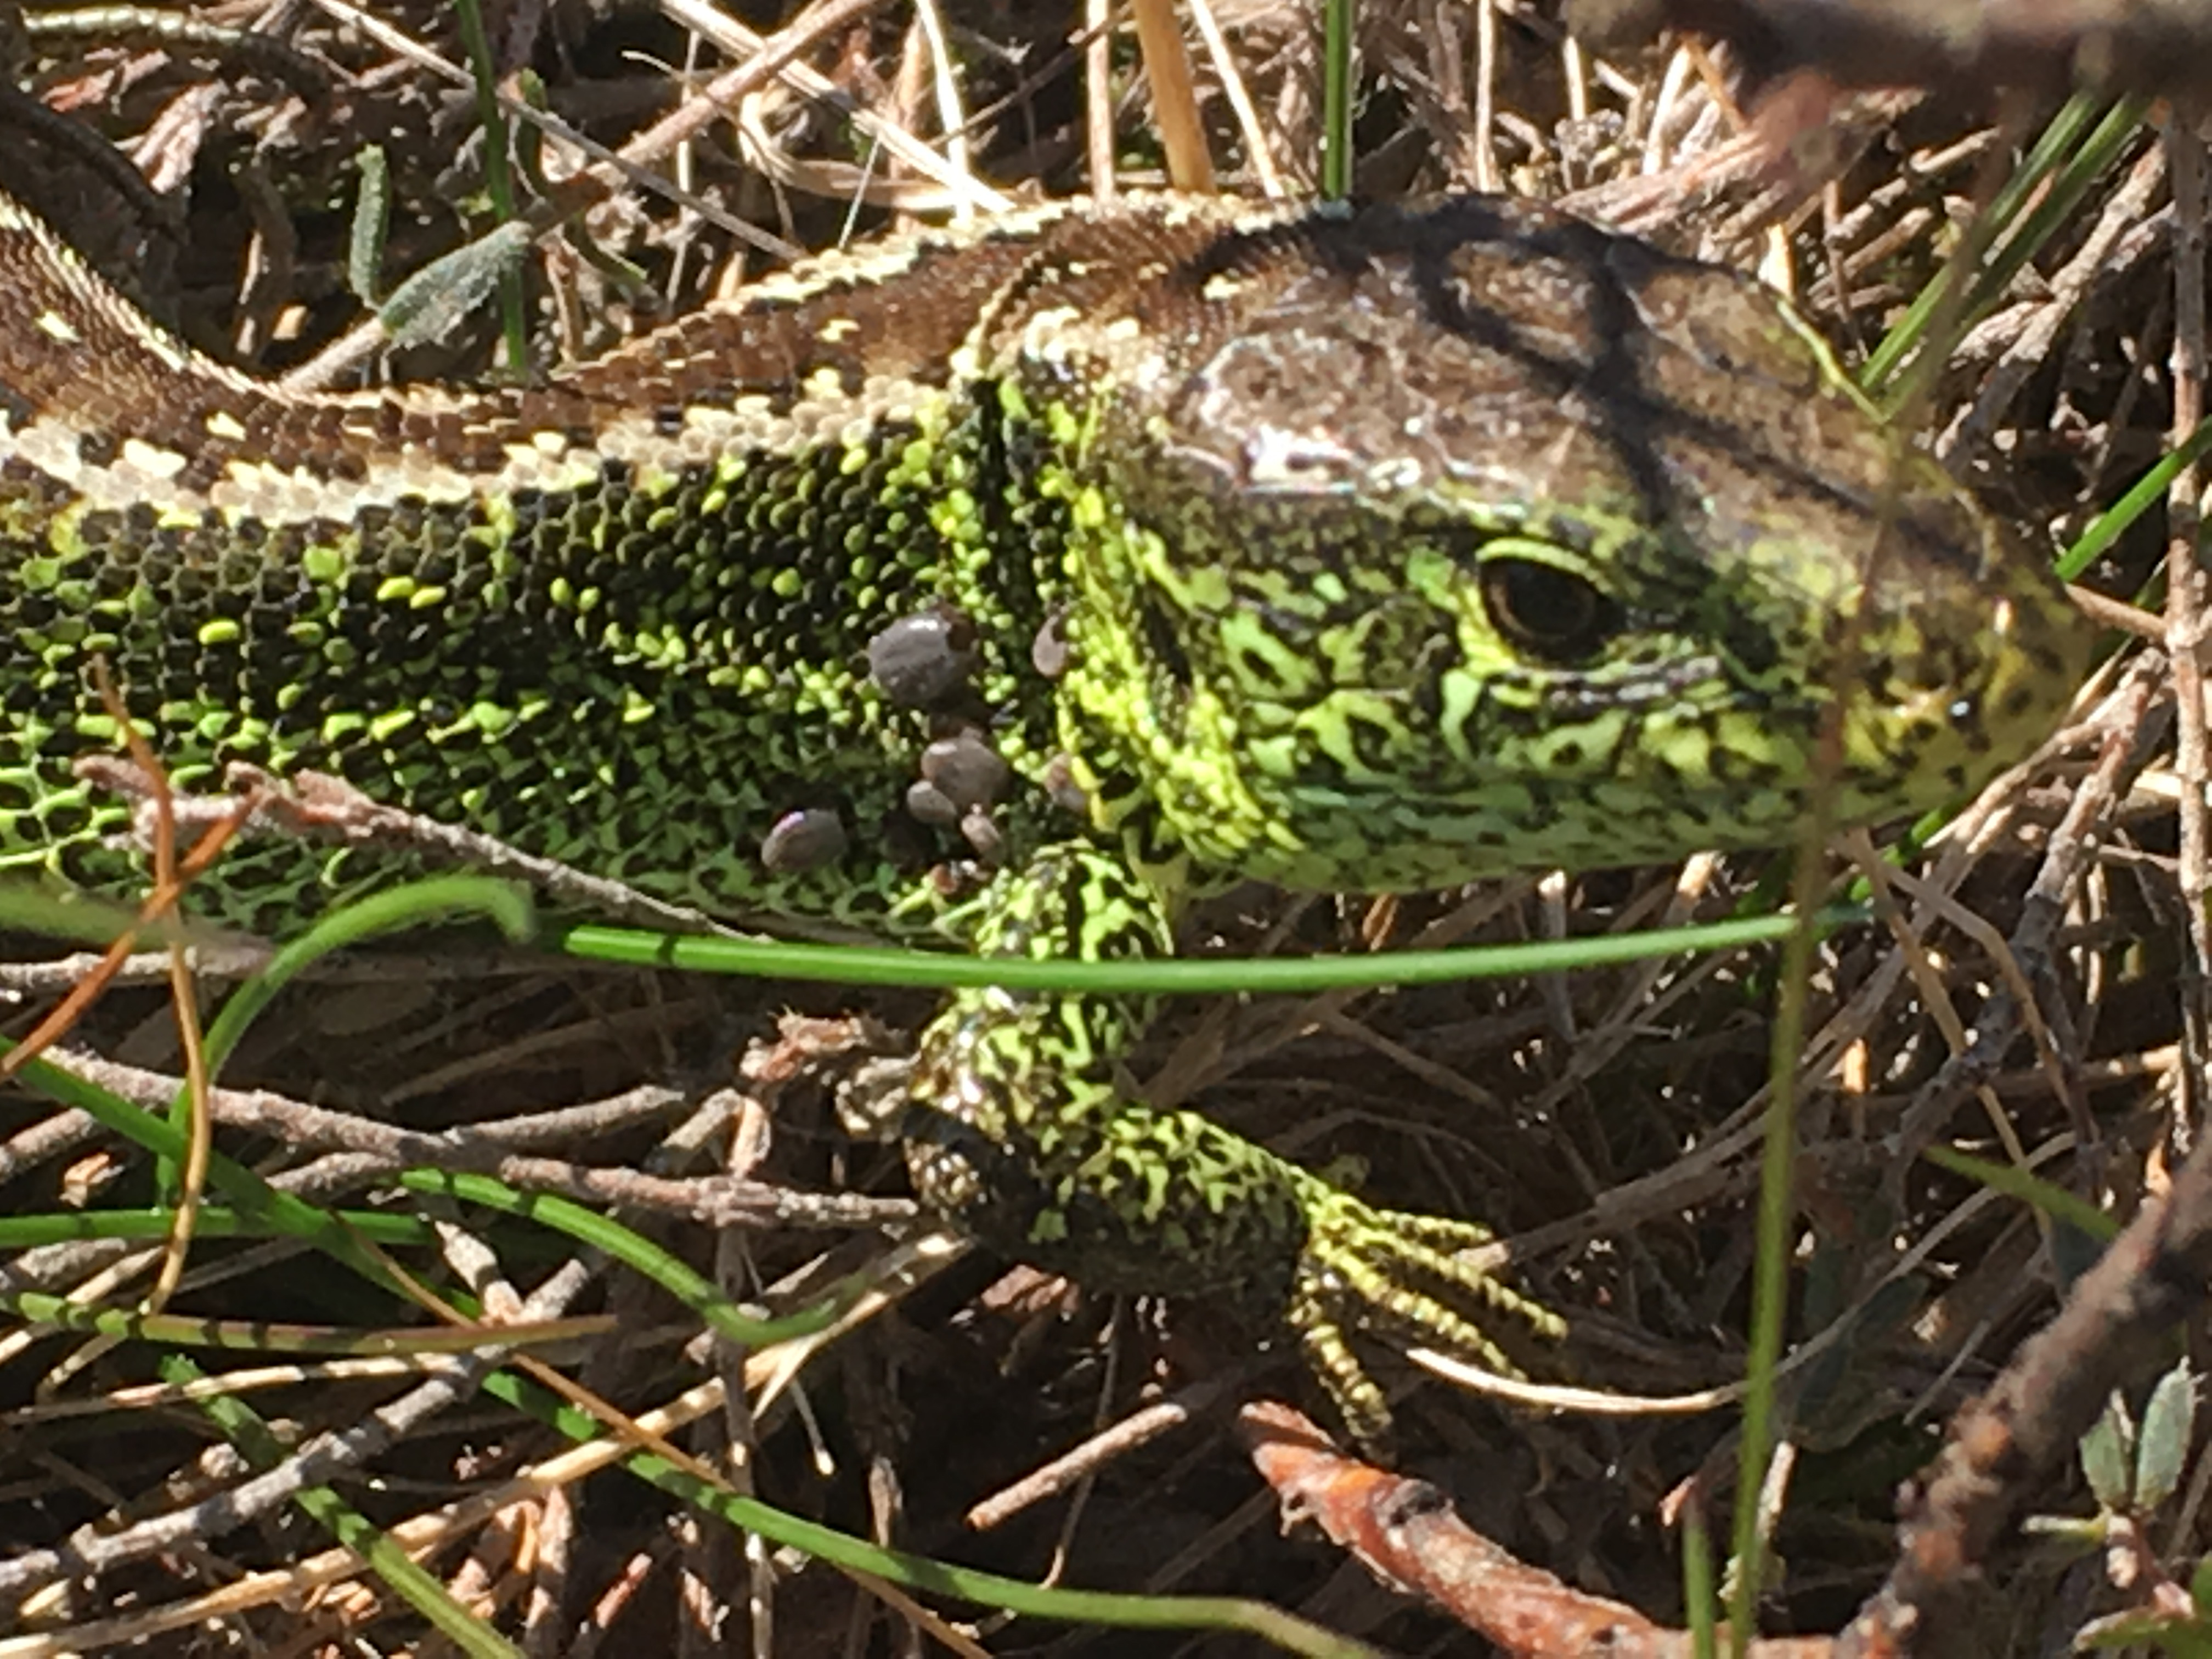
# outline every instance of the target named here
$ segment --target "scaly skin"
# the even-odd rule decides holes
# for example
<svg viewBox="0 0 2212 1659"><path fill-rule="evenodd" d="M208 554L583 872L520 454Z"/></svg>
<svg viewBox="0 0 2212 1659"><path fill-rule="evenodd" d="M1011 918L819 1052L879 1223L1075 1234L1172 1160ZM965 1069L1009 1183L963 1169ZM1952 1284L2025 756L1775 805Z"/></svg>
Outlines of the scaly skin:
<svg viewBox="0 0 2212 1659"><path fill-rule="evenodd" d="M337 774L371 796L726 918L828 921L1017 955L1165 954L1187 896L1231 878L1369 892L1447 886L1518 866L1612 865L1788 841L1801 821L1832 696L1844 692L1836 802L1844 821L1905 815L1966 794L2041 739L2085 668L2087 635L2051 578L1868 416L1802 325L1755 283L1522 205L1474 198L1351 215L1163 200L1097 213L1063 209L823 260L535 390L288 395L206 362L153 331L0 198L0 609L15 649L0 743L0 865L97 890L132 886L128 811L76 769L114 739L86 684L88 654L104 652L179 786L213 787L226 762ZM1503 1363L1480 1327L1487 1308L1551 1319L1455 1259L1481 1227L1379 1211L1188 1111L1157 1111L1122 1094L1115 1068L1152 1015L1149 1001L963 992L924 1031L906 1133L921 1196L1000 1249L1100 1287L1205 1293L1293 1330L1356 1434L1379 1435L1388 1419L1347 1339L1367 1331ZM286 924L393 869L391 858L266 837L234 851L198 896L232 915ZM963 726L1015 776L978 834L908 806L925 744ZM973 635L973 665L925 709L868 653L921 617Z"/></svg>

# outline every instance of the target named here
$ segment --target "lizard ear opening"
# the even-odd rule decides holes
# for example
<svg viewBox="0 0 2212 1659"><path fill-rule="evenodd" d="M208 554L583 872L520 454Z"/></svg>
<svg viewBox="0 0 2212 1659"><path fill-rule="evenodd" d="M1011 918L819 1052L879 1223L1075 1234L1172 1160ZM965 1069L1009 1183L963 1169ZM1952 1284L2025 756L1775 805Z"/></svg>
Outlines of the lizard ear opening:
<svg viewBox="0 0 2212 1659"><path fill-rule="evenodd" d="M1593 583L1569 570L1534 558L1503 556L1483 560L1480 572L1480 592L1492 624L1509 644L1550 665L1570 666L1586 663L1600 653L1621 624L1621 612L1616 603Z"/></svg>

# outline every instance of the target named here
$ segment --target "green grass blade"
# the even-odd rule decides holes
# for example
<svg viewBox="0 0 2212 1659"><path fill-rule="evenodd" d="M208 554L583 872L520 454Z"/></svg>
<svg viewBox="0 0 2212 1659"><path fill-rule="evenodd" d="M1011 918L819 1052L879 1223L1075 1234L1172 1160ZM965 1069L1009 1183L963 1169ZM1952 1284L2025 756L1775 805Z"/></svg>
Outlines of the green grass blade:
<svg viewBox="0 0 2212 1659"><path fill-rule="evenodd" d="M584 959L734 975L860 985L935 988L1002 987L1009 989L1103 994L1307 994L1337 989L1444 983L1613 966L1681 952L1717 951L1776 942L1788 937L1797 924L1789 915L1765 915L1636 933L1490 945L1282 958L1230 957L1121 962L974 957L905 949L661 933L594 925L571 927L556 939L562 951ZM1821 935L1867 919L1860 909L1824 911L1814 924Z"/></svg>

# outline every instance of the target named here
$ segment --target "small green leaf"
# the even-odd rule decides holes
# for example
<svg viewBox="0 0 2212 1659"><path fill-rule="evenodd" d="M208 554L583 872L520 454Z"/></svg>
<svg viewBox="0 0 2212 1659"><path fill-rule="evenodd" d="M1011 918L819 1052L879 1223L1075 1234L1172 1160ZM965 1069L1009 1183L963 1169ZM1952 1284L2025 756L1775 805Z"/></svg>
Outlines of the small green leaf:
<svg viewBox="0 0 2212 1659"><path fill-rule="evenodd" d="M2130 1476L2135 1441L2135 1426L2124 1400L2115 1391L2096 1424L2083 1436L2079 1449L2081 1465L2093 1493L2103 1510L2118 1513L2129 1509L2131 1495Z"/></svg>
<svg viewBox="0 0 2212 1659"><path fill-rule="evenodd" d="M2185 1356L2158 1382L2148 1402L2140 1433L2135 1484L2136 1502L2145 1511L2154 1510L2177 1490L2190 1452L2195 1407L2194 1380Z"/></svg>
<svg viewBox="0 0 2212 1659"><path fill-rule="evenodd" d="M534 237L528 224L517 221L501 224L481 238L430 263L403 283L379 309L378 315L387 333L400 345L416 345L455 331L505 277L519 270Z"/></svg>
<svg viewBox="0 0 2212 1659"><path fill-rule="evenodd" d="M2143 1609L2130 1609L2088 1621L2076 1632L2072 1645L2075 1651L2105 1650L2166 1639L2172 1632L2172 1621L2163 1614Z"/></svg>
<svg viewBox="0 0 2212 1659"><path fill-rule="evenodd" d="M2106 1516L2101 1514L2093 1517L2051 1515L2032 1515L2022 1519L2021 1529L2024 1534L2048 1539L2075 1552L2084 1553L2104 1547L2111 1531Z"/></svg>
<svg viewBox="0 0 2212 1659"><path fill-rule="evenodd" d="M2192 1602L2200 1613L2212 1613L2212 1557L2205 1557L2198 1561L2191 1574L2189 1588Z"/></svg>
<svg viewBox="0 0 2212 1659"><path fill-rule="evenodd" d="M381 284L380 270L389 224L391 188L388 163L381 148L373 145L364 147L356 158L361 182L350 231L348 263L348 285L365 306L375 307Z"/></svg>

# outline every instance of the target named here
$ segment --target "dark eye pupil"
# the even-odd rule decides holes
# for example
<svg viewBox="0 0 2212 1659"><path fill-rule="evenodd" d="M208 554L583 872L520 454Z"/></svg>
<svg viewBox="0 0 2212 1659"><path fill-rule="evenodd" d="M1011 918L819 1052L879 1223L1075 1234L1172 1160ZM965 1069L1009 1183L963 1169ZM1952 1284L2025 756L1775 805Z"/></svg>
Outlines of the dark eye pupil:
<svg viewBox="0 0 2212 1659"><path fill-rule="evenodd" d="M1482 598L1492 623L1511 644L1549 660L1571 662L1589 657L1601 647L1615 626L1613 605L1600 590L1583 578L1549 564L1528 559L1499 558L1484 562L1480 575Z"/></svg>

